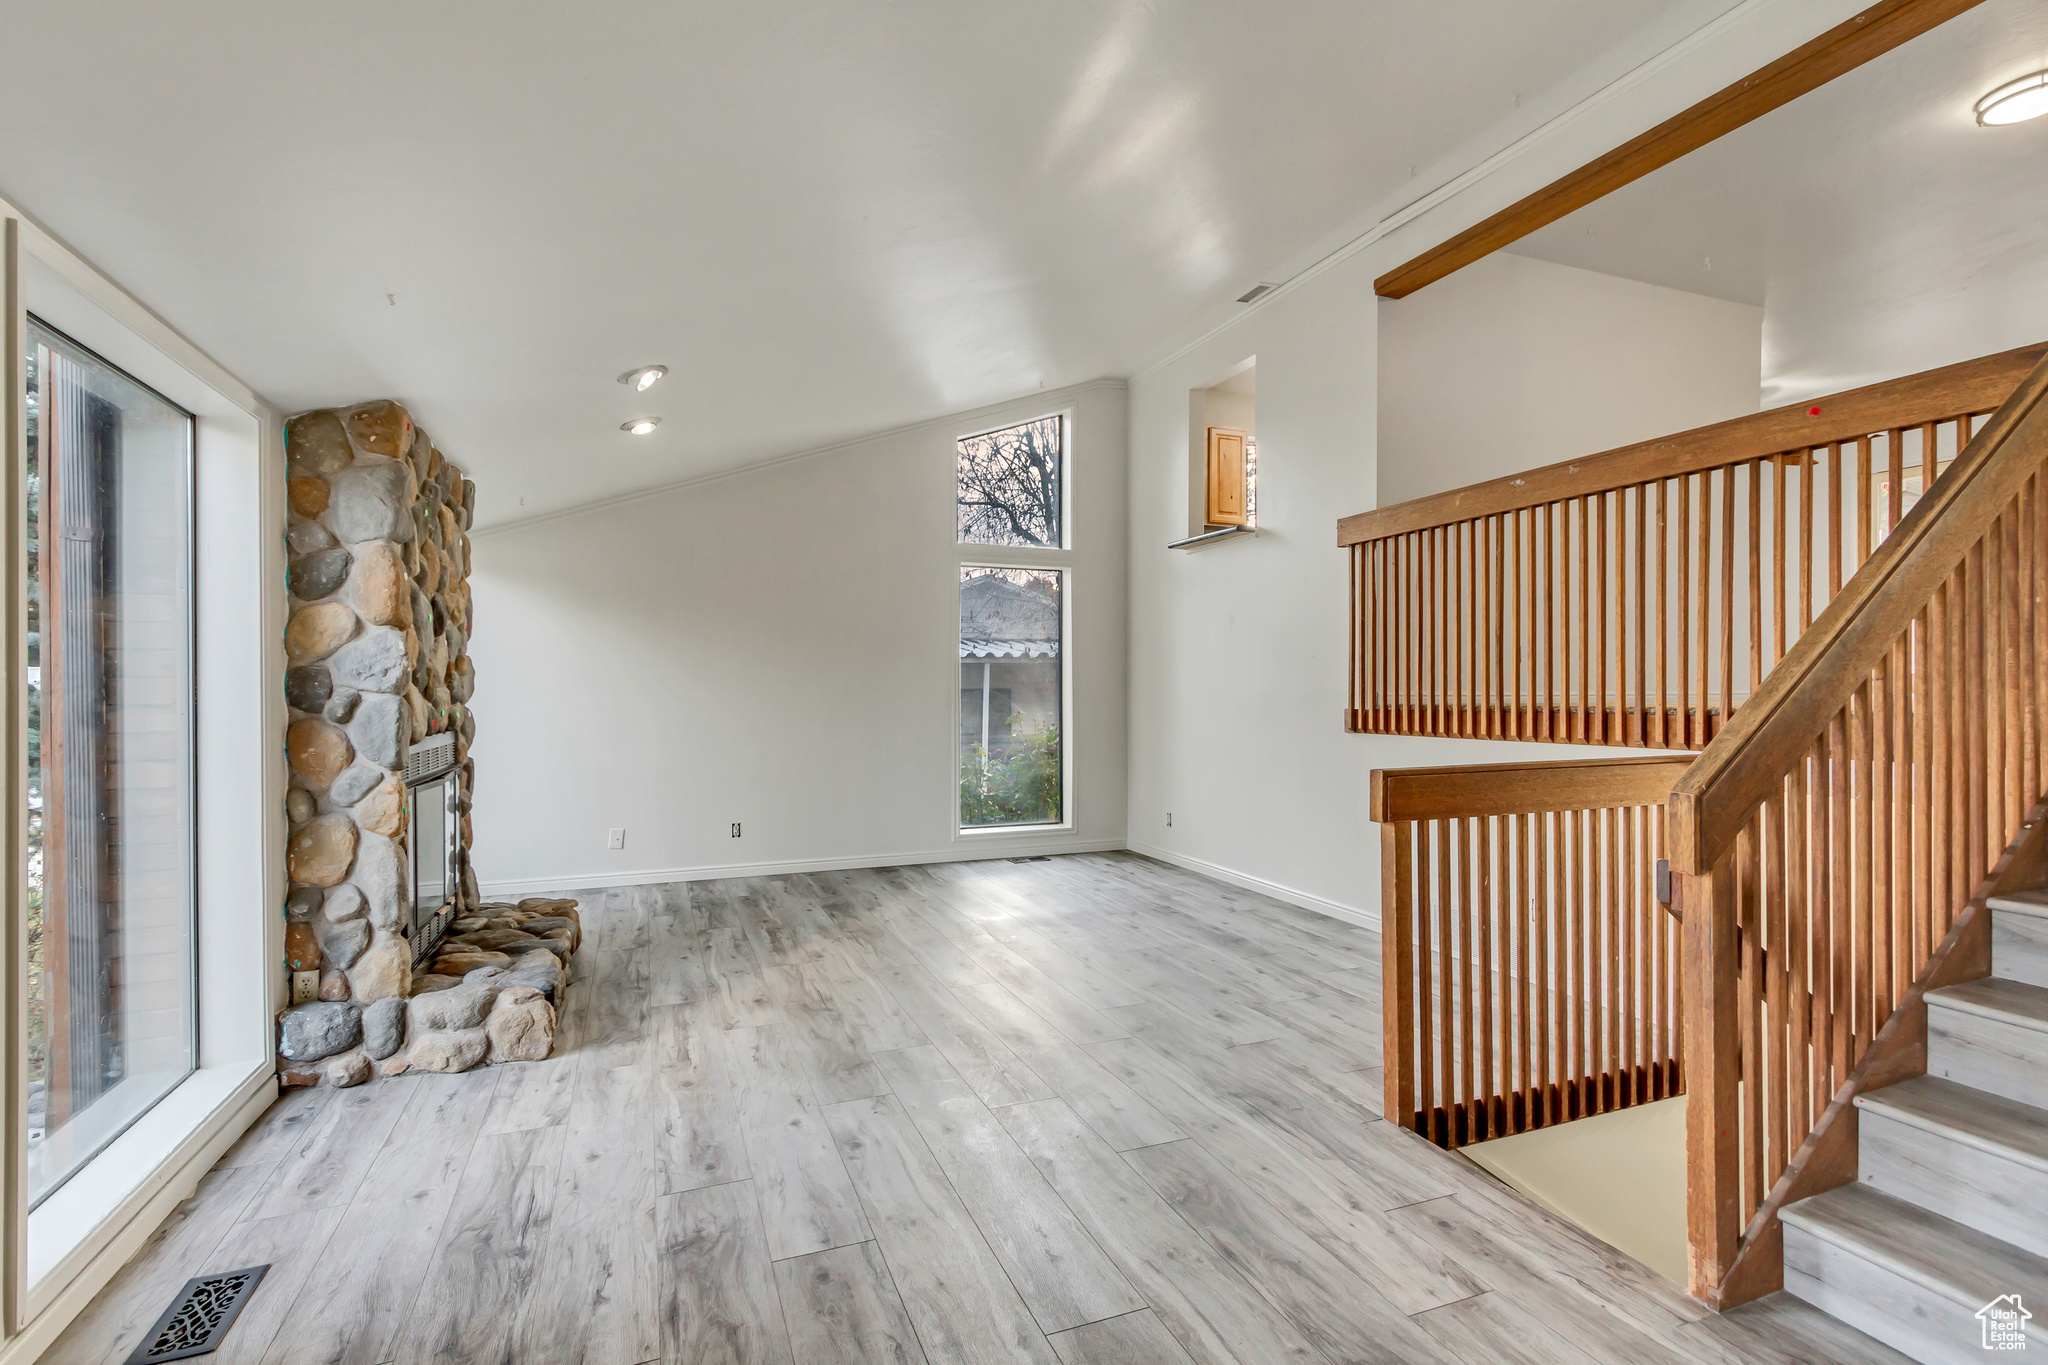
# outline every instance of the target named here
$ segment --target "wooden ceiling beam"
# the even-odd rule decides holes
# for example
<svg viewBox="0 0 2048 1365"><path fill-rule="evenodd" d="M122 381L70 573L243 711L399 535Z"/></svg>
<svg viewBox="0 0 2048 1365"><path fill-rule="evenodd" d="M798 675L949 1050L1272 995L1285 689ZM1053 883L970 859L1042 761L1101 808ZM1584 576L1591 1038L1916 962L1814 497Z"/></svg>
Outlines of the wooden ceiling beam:
<svg viewBox="0 0 2048 1365"><path fill-rule="evenodd" d="M1633 139L1375 279L1375 292L1382 297L1400 299L1648 174L1971 9L1982 0L1884 0Z"/></svg>

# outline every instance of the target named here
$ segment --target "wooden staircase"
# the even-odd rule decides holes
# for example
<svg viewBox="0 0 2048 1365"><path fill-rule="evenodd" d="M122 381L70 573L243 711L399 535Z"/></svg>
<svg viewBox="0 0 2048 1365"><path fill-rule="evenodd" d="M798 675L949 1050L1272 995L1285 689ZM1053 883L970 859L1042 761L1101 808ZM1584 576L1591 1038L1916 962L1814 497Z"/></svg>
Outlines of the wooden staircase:
<svg viewBox="0 0 2048 1365"><path fill-rule="evenodd" d="M2048 891L1991 897L1993 976L1927 993L1927 1074L1855 1097L1859 1122L1857 1182L1784 1206L1784 1287L1795 1295L1926 1363L1983 1359L1986 1336L1977 1314L2002 1296L2018 1294L2021 1308L2042 1316L2018 1321L2023 1340L2031 1350L2048 1350Z"/></svg>
<svg viewBox="0 0 2048 1365"><path fill-rule="evenodd" d="M1345 724L1354 731L1700 750L1655 779L1670 785L1659 809L1644 772L1611 763L1375 772L1382 845L1387 1119L1450 1147L1684 1090L1687 1109L1689 1291L1717 1311L1784 1289L1925 1361L1981 1356L1986 1332L2003 1323L2048 1350L2048 645L2048 348L2033 347L1344 520L1338 534L1351 553L1353 678ZM1640 889L1667 855L1677 930L1668 944ZM1646 1056L1667 1067L1650 1086L1609 1087ZM1676 1008L1683 1047L1645 1049Z"/></svg>

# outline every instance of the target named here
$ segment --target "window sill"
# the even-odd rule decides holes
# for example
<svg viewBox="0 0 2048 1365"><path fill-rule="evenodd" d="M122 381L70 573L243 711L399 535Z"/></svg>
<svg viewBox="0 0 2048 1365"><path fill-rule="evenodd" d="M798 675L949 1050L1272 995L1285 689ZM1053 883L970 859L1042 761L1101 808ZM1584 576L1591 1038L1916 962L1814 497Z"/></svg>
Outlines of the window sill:
<svg viewBox="0 0 2048 1365"><path fill-rule="evenodd" d="M29 1319L46 1306L132 1217L135 1210L148 1201L247 1104L254 1087L272 1080L267 1067L260 1062L209 1066L191 1074L50 1195L28 1216Z"/></svg>
<svg viewBox="0 0 2048 1365"><path fill-rule="evenodd" d="M1168 543L1167 549L1196 550L1242 536L1255 536L1258 528L1247 526L1230 526Z"/></svg>
<svg viewBox="0 0 2048 1365"><path fill-rule="evenodd" d="M976 826L956 826L955 837L968 839L1005 835L1072 835L1076 827L1070 822L1056 824L1023 824Z"/></svg>

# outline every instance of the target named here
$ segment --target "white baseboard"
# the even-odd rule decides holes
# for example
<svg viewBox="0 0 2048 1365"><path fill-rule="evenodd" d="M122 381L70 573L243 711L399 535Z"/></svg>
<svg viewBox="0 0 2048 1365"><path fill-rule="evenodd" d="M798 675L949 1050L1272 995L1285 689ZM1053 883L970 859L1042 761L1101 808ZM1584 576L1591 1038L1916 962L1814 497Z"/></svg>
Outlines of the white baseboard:
<svg viewBox="0 0 2048 1365"><path fill-rule="evenodd" d="M867 854L825 858L644 869L534 878L479 881L479 890L485 899L599 888L793 874L954 861L969 861L1048 854L1118 851L1127 847L1123 839L1006 838L1000 844L976 838L945 849L889 854Z"/></svg>
<svg viewBox="0 0 2048 1365"><path fill-rule="evenodd" d="M1337 920L1379 932L1381 919L1376 911L1335 901L1168 849L1133 841L1126 845L1129 850L1296 906Z"/></svg>

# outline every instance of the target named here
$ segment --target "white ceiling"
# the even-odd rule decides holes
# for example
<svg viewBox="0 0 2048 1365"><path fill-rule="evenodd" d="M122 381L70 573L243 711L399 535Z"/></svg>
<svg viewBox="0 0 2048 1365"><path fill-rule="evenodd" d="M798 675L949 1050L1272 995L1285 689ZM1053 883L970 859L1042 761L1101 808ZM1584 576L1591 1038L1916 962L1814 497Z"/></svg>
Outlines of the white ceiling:
<svg viewBox="0 0 2048 1365"><path fill-rule="evenodd" d="M1513 249L1522 254L1765 307L1764 404L1769 407L2048 338L2048 118L1990 129L1975 125L1976 99L2010 79L2048 67L2048 7L2039 0L1988 0L1957 19L1528 238Z"/></svg>
<svg viewBox="0 0 2048 1365"><path fill-rule="evenodd" d="M861 4L254 0L0 1L0 188L286 411L393 394L479 479L484 523L524 517L1138 366L1227 311L1250 285L1412 184L1410 176L1511 116L1517 102L1699 0L1498 0L995 4L932 0ZM668 363L670 378L637 399L613 377L640 363ZM626 437L618 423L646 411L667 419L654 437Z"/></svg>

